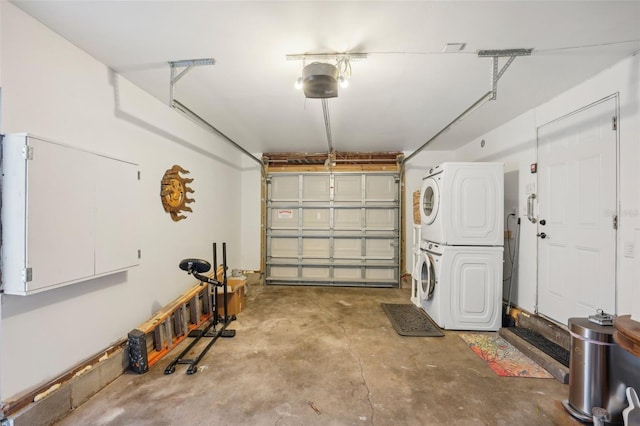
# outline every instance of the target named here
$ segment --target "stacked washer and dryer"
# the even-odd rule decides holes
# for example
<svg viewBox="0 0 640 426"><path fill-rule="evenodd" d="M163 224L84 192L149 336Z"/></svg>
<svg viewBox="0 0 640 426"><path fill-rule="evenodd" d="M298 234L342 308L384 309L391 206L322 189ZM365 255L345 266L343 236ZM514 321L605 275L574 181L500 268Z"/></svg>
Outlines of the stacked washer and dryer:
<svg viewBox="0 0 640 426"><path fill-rule="evenodd" d="M421 238L420 251L413 275L415 281L417 297L411 296L412 302L423 309L442 329L485 331L497 331L502 323L502 285L504 202L504 175L502 163L444 163L429 170L424 177L420 195L421 225Z"/></svg>

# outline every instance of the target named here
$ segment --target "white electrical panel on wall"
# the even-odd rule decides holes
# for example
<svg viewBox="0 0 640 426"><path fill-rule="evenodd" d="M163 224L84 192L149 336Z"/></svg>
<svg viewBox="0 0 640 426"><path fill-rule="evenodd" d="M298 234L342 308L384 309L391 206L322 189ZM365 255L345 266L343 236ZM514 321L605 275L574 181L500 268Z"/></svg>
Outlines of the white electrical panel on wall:
<svg viewBox="0 0 640 426"><path fill-rule="evenodd" d="M6 294L28 295L124 270L139 264L138 224L139 214L138 202L139 178L138 165L114 159L22 133L6 135L2 142L2 288Z"/></svg>

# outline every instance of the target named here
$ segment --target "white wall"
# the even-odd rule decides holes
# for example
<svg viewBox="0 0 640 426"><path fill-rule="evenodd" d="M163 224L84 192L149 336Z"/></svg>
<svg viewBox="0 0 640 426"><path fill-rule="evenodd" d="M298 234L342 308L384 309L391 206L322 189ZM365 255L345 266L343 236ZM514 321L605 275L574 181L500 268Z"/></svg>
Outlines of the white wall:
<svg viewBox="0 0 640 426"><path fill-rule="evenodd" d="M262 198L262 175L260 167L254 160L244 156L243 161L241 196L241 244L242 250L240 264L243 269L259 271L261 268L261 211L263 202ZM260 159L263 154L253 154L256 158Z"/></svg>
<svg viewBox="0 0 640 426"><path fill-rule="evenodd" d="M3 1L0 5L0 65L2 96L2 133L29 132L37 135L140 164L142 179L141 265L129 271L30 296L1 296L0 399L7 400L19 393L51 379L83 360L110 346L195 282L178 268L178 261L187 257L211 258L211 242L229 242L228 257L230 267L242 267L241 232L241 200L238 196L248 184L242 181L241 156L235 149L112 72L108 68L60 37L11 4ZM186 221L173 222L163 209L160 200L160 181L165 171L177 163L191 172L194 203ZM50 208L65 208L63 195L60 204Z"/></svg>
<svg viewBox="0 0 640 426"><path fill-rule="evenodd" d="M640 263L637 249L635 259L622 256L625 242L633 243L637 247L640 242L640 168L640 56L636 55L629 58L504 125L472 141L457 151L455 157L457 161L504 161L506 171L516 175L519 213L522 218L518 281L515 291L515 303L525 309L533 311L536 305L537 227L526 219L526 205L527 189L536 183L536 175L530 173L529 165L536 162L536 129L548 122L618 92L620 105L619 128L619 214L617 282L617 314L631 314L636 318L640 318ZM485 148L480 147L480 140L485 140Z"/></svg>

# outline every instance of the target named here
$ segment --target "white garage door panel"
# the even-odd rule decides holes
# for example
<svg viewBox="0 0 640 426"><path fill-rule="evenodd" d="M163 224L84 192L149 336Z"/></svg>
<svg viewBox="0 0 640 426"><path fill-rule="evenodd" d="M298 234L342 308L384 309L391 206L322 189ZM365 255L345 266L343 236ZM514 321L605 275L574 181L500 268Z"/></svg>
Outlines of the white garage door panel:
<svg viewBox="0 0 640 426"><path fill-rule="evenodd" d="M303 178L303 190L302 197L303 201L329 201L329 191L330 183L328 175L316 176L311 176L305 175Z"/></svg>
<svg viewBox="0 0 640 426"><path fill-rule="evenodd" d="M394 240L386 239L370 239L365 242L366 251L366 255L368 259L384 259L393 260L396 253L395 244Z"/></svg>
<svg viewBox="0 0 640 426"><path fill-rule="evenodd" d="M302 257L306 259L311 258L318 258L325 259L329 257L330 253L330 239L314 238L302 238Z"/></svg>
<svg viewBox="0 0 640 426"><path fill-rule="evenodd" d="M366 199L369 201L398 201L398 196L396 178L394 175L389 175L385 176L366 176Z"/></svg>
<svg viewBox="0 0 640 426"><path fill-rule="evenodd" d="M373 280L390 280L394 279L394 275L392 271L386 268L366 268L365 278Z"/></svg>
<svg viewBox="0 0 640 426"><path fill-rule="evenodd" d="M298 210L290 208L276 208L271 210L269 215L270 221L269 226L273 229L297 229L298 225Z"/></svg>
<svg viewBox="0 0 640 426"><path fill-rule="evenodd" d="M330 214L329 209L304 209L302 215L302 227L305 229L328 229L330 224L329 220Z"/></svg>
<svg viewBox="0 0 640 426"><path fill-rule="evenodd" d="M346 267L344 268L334 268L334 278L344 280L350 280L355 281L361 278L361 268L350 268Z"/></svg>
<svg viewBox="0 0 640 426"><path fill-rule="evenodd" d="M360 239L339 238L334 240L334 257L337 258L349 259L360 258L362 251L362 244Z"/></svg>
<svg viewBox="0 0 640 426"><path fill-rule="evenodd" d="M297 201L299 197L299 177L294 175L292 176L281 176L271 182L271 200L276 201L280 200L285 201Z"/></svg>
<svg viewBox="0 0 640 426"><path fill-rule="evenodd" d="M393 230L397 228L397 210L387 209L375 209L371 210L367 210L365 215L366 219L366 230Z"/></svg>
<svg viewBox="0 0 640 426"><path fill-rule="evenodd" d="M336 176L335 179L334 191L335 189L334 201L339 202L359 202L362 198L362 177L359 175L350 175L348 176Z"/></svg>
<svg viewBox="0 0 640 426"><path fill-rule="evenodd" d="M316 279L329 280L329 269L325 267L314 267L306 266L302 268L302 279Z"/></svg>
<svg viewBox="0 0 640 426"><path fill-rule="evenodd" d="M271 238L271 249L272 257L279 258L293 258L297 257L298 253L298 240L294 238Z"/></svg>
<svg viewBox="0 0 640 426"><path fill-rule="evenodd" d="M399 286L400 270L399 242L400 238L399 213L400 186L398 174L383 172L351 173L332 173L320 172L295 174L283 173L273 173L268 177L267 206L266 283L273 284L318 285L395 287Z"/></svg>
<svg viewBox="0 0 640 426"><path fill-rule="evenodd" d="M298 268L296 267L273 266L271 269L271 274L275 277L282 279L290 279L298 277Z"/></svg>
<svg viewBox="0 0 640 426"><path fill-rule="evenodd" d="M358 209L341 209L334 211L334 229L339 230L360 230L362 227L361 211Z"/></svg>

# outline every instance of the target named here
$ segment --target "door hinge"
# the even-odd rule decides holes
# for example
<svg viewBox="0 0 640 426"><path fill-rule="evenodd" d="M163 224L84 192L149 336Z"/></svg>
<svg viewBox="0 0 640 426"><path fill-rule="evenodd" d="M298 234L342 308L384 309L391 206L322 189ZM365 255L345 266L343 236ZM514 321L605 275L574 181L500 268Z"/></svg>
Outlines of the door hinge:
<svg viewBox="0 0 640 426"><path fill-rule="evenodd" d="M618 228L618 217L619 216L615 215L613 217L613 229L617 230Z"/></svg>
<svg viewBox="0 0 640 426"><path fill-rule="evenodd" d="M613 117L612 118L612 130L617 130L617 117L615 116Z"/></svg>
<svg viewBox="0 0 640 426"><path fill-rule="evenodd" d="M25 145L24 147L23 145L23 150L22 155L24 160L33 160L33 147L31 146Z"/></svg>
<svg viewBox="0 0 640 426"><path fill-rule="evenodd" d="M31 282L32 280L32 268L30 267L28 268L26 268L22 269L22 280L24 283Z"/></svg>

